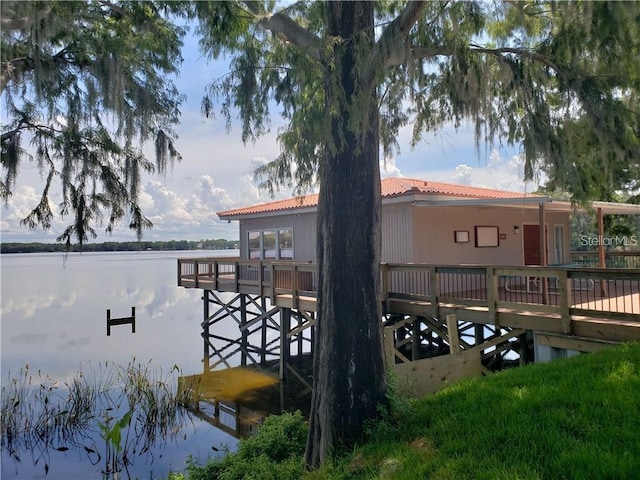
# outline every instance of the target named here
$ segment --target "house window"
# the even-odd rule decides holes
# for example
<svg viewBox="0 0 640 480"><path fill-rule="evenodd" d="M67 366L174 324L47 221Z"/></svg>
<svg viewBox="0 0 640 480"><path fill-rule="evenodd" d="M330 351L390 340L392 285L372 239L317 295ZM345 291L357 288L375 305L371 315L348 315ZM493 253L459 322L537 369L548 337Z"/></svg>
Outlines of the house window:
<svg viewBox="0 0 640 480"><path fill-rule="evenodd" d="M252 231L248 233L248 239L249 259L257 259L261 258L261 232Z"/></svg>
<svg viewBox="0 0 640 480"><path fill-rule="evenodd" d="M293 260L293 236L292 229L282 229L278 231L279 258L282 259Z"/></svg>
<svg viewBox="0 0 640 480"><path fill-rule="evenodd" d="M262 259L273 259L280 258L277 256L276 243L276 231L262 231Z"/></svg>
<svg viewBox="0 0 640 480"><path fill-rule="evenodd" d="M283 228L285 229L271 230L248 231L248 247L249 259L280 259L293 260L293 232L291 228Z"/></svg>

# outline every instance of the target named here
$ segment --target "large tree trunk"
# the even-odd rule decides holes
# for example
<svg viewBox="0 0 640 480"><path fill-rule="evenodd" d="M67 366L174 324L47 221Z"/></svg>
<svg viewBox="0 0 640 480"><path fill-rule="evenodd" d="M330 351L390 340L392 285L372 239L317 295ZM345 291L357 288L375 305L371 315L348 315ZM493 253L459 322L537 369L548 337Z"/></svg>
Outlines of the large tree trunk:
<svg viewBox="0 0 640 480"><path fill-rule="evenodd" d="M331 140L320 168L320 193L318 213L318 319L314 355L314 382L306 460L309 467L318 466L340 446L346 447L361 439L366 421L376 417L379 405L386 403L386 374L383 353L379 294L380 222L381 201L380 196L378 108L375 85L358 77L357 72L362 66L363 52L370 51L373 44L373 2L326 2L329 35L345 39L335 50L335 70L328 70L325 85L327 113L331 111Z"/></svg>

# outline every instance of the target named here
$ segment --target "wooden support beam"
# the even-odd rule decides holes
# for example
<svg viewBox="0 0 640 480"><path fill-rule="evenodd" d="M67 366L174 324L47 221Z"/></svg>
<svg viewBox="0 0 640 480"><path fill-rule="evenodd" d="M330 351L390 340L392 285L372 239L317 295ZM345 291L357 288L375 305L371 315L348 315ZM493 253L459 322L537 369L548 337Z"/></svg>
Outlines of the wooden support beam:
<svg viewBox="0 0 640 480"><path fill-rule="evenodd" d="M203 331L202 335L205 340L204 342L203 361L204 371L208 371L210 367L210 360L211 354L210 350L209 333L210 321L209 302L210 290L204 290L203 298L204 304L204 318L202 323Z"/></svg>
<svg viewBox="0 0 640 480"><path fill-rule="evenodd" d="M291 309L287 308L282 308L280 314L280 324L281 328L280 333L280 360L279 377L281 380L285 380L287 376L287 371L286 366L289 362L290 352L290 340L287 335L291 326Z"/></svg>
<svg viewBox="0 0 640 480"><path fill-rule="evenodd" d="M447 330L449 339L450 353L453 354L457 354L461 353L459 335L457 322L457 318L455 314L450 314L446 316Z"/></svg>
<svg viewBox="0 0 640 480"><path fill-rule="evenodd" d="M131 333L135 333L135 324L136 320L135 311L135 307L132 307L131 316L129 317L111 318L111 314L110 309L107 309L106 320L107 332L107 336L111 336L111 327L113 326L129 324L131 325Z"/></svg>
<svg viewBox="0 0 640 480"><path fill-rule="evenodd" d="M241 366L247 366L247 356L246 352L248 335L247 328L247 318L246 299L246 295L241 295L240 300L240 315L241 319L240 323L241 341L242 352L241 357Z"/></svg>

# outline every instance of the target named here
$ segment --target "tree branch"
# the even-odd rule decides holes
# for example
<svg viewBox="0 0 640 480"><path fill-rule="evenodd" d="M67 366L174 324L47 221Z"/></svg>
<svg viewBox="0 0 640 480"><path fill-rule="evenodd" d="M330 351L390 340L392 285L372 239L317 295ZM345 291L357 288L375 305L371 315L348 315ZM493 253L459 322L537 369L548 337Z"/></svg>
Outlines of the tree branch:
<svg viewBox="0 0 640 480"><path fill-rule="evenodd" d="M322 60L321 51L321 42L319 38L301 26L289 17L280 12L274 13L269 12L261 8L261 4L258 2L247 1L245 4L252 14L258 25L262 28L269 31L282 40L293 45L306 53L319 62Z"/></svg>
<svg viewBox="0 0 640 480"><path fill-rule="evenodd" d="M18 17L10 15L12 12L8 10L3 17L0 21L0 24L3 30L7 31L8 30L28 30L33 24L38 22L47 17L50 13L52 9L52 5L45 5L42 9L38 11L32 16L28 16ZM6 15L6 13L10 14Z"/></svg>
<svg viewBox="0 0 640 480"><path fill-rule="evenodd" d="M371 65L379 65L390 66L402 63L406 58L406 40L412 27L418 20L426 8L426 2L422 1L419 2L411 1L406 6L404 10L386 27L377 43L373 53Z"/></svg>
<svg viewBox="0 0 640 480"><path fill-rule="evenodd" d="M482 47L478 45L472 44L470 50L473 53L477 53L486 54L502 58L504 54L513 54L519 57L529 59L542 64L558 72L562 69L548 57L530 50L522 48L511 47L491 48ZM411 50L413 58L420 59L430 58L436 56L451 56L455 54L455 50L448 46L426 47L418 47L414 46ZM396 63L392 63L394 66Z"/></svg>
<svg viewBox="0 0 640 480"><path fill-rule="evenodd" d="M18 71L23 74L33 68L33 61L31 58L23 57L13 59L3 62L1 66L0 77L0 95L2 94L9 83L14 77L14 72Z"/></svg>
<svg viewBox="0 0 640 480"><path fill-rule="evenodd" d="M491 48L487 48L472 44L471 47L472 52L483 53L489 54L495 56L500 56L503 54L508 53L516 55L522 58L529 58L529 59L545 65L557 72L561 69L549 58L541 54L526 49L511 47Z"/></svg>

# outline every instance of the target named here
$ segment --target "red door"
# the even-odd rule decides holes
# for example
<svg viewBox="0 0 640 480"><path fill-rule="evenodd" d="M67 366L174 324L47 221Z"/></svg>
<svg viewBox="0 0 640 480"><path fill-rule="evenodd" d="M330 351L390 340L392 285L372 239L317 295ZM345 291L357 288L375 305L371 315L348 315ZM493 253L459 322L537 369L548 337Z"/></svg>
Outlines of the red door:
<svg viewBox="0 0 640 480"><path fill-rule="evenodd" d="M540 246L539 225L523 225L523 243L524 265L541 265Z"/></svg>

